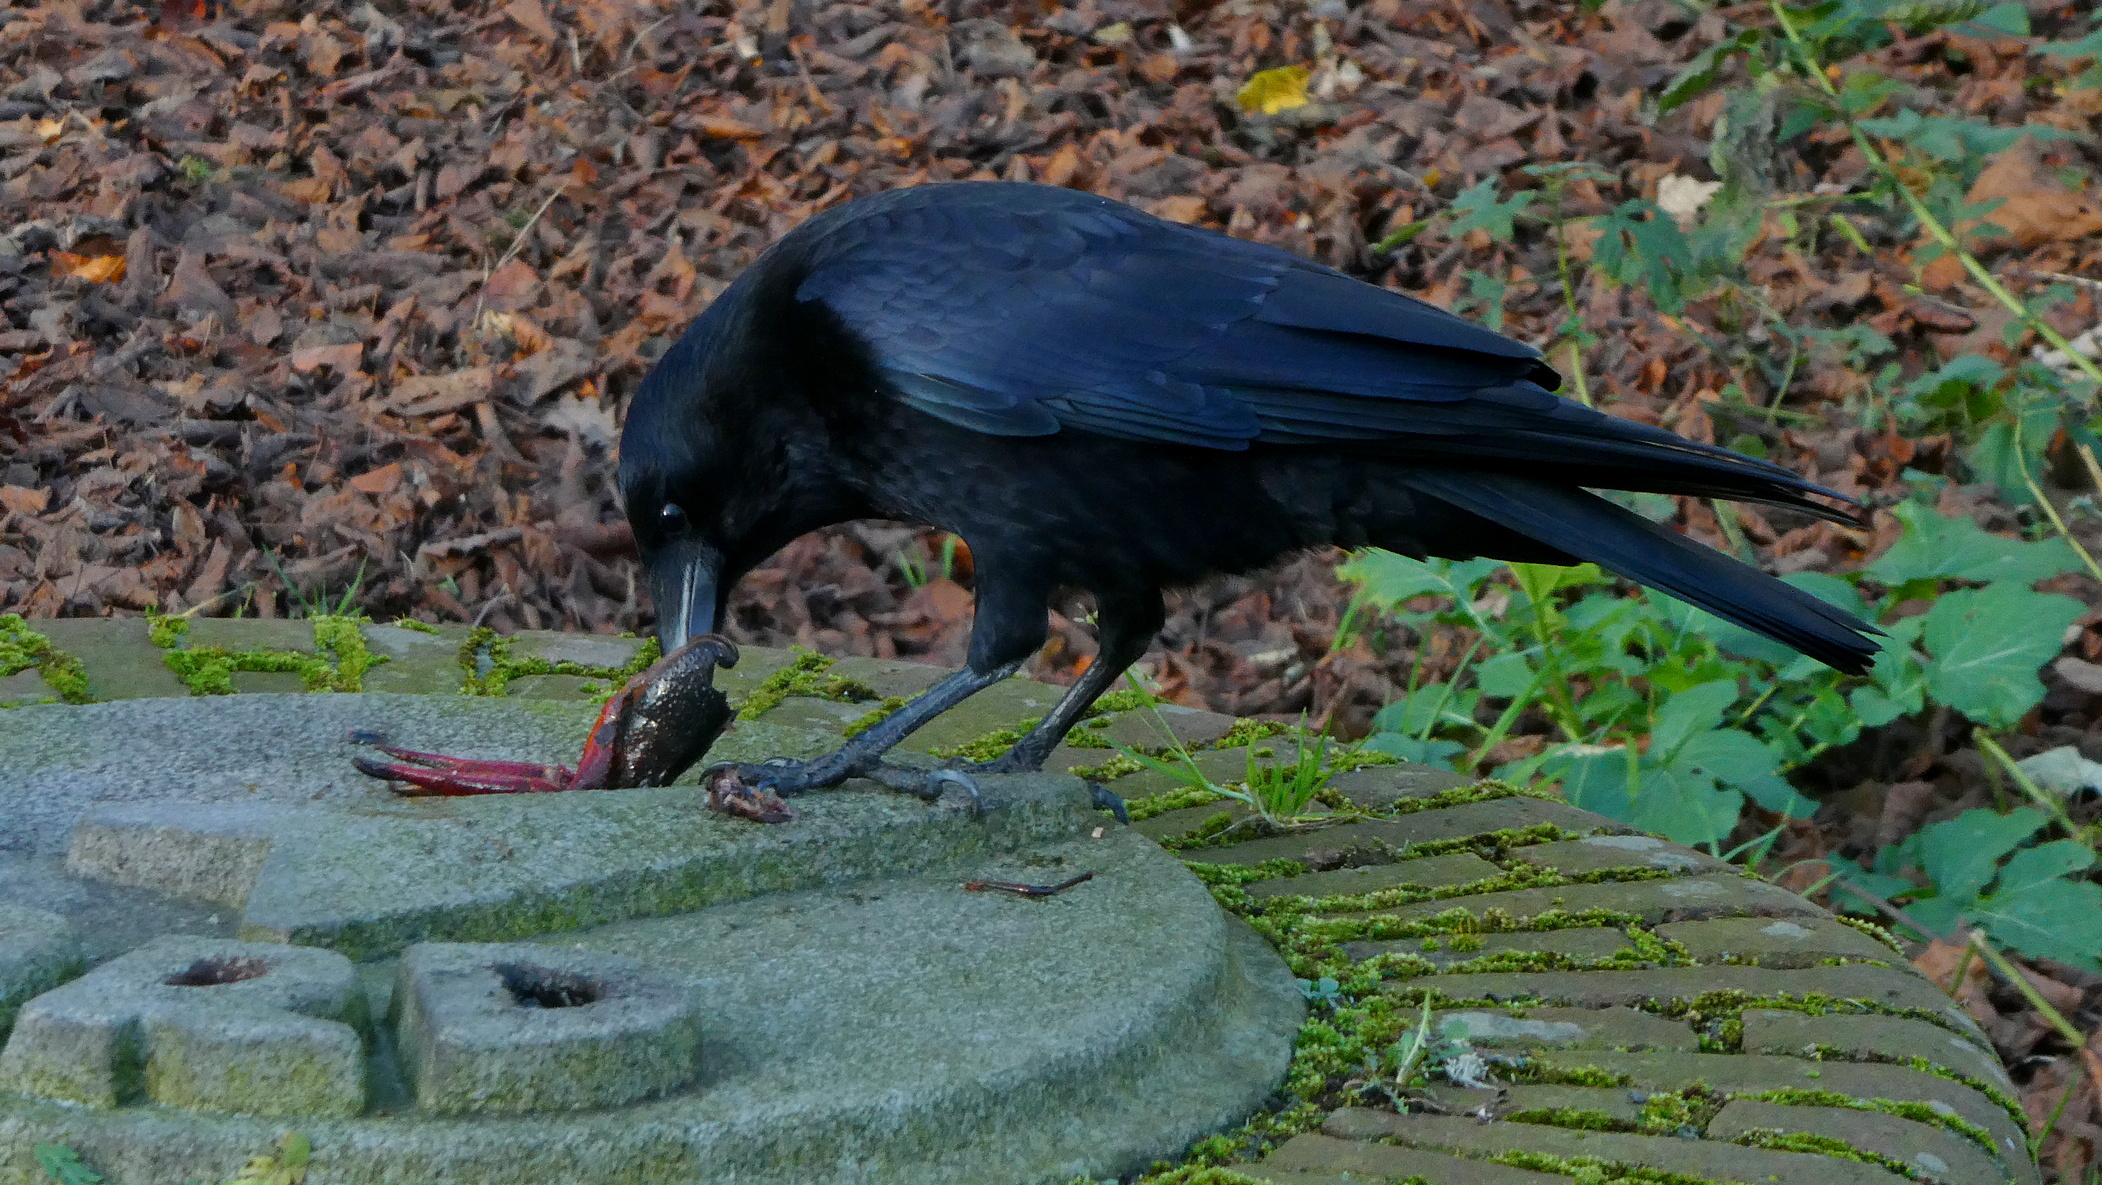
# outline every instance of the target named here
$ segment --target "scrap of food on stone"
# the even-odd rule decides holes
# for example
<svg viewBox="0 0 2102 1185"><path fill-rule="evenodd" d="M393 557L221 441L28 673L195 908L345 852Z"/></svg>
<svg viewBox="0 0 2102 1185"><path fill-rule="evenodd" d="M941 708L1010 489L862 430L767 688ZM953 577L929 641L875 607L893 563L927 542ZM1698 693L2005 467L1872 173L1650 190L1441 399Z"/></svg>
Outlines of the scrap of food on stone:
<svg viewBox="0 0 2102 1185"><path fill-rule="evenodd" d="M408 796L457 796L667 786L697 762L726 728L733 716L725 694L712 685L716 667L733 667L739 658L735 645L717 634L696 635L627 682L604 704L575 767L495 759L462 758L377 744L392 762L359 756L354 763L361 772L396 784L396 792ZM789 817L777 811L732 808L726 812L773 823Z"/></svg>

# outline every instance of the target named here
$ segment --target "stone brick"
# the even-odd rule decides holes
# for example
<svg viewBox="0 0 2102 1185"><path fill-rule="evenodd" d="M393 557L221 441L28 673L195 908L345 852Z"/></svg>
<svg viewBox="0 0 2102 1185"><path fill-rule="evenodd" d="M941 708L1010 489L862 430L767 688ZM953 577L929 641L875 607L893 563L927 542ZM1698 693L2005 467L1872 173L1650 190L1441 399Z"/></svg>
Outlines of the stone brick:
<svg viewBox="0 0 2102 1185"><path fill-rule="evenodd" d="M1116 713L1084 722L1082 727L1087 735L1119 743L1139 751L1155 751L1177 745L1188 746L1209 745L1224 736L1238 721L1232 716L1174 704L1163 704L1154 709L1140 708ZM1280 753L1288 755L1292 752L1292 742L1286 738L1264 745L1281 745ZM1331 741L1331 749L1339 748ZM1115 753L1113 748L1102 752Z"/></svg>
<svg viewBox="0 0 2102 1185"><path fill-rule="evenodd" d="M949 672L944 668L928 664L861 656L841 657L826 673L864 683L880 697L917 695Z"/></svg>
<svg viewBox="0 0 2102 1185"><path fill-rule="evenodd" d="M2005 1111L1980 1092L1955 1081L1901 1066L1810 1060L1777 1056L1660 1052L1596 1052L1544 1050L1534 1055L1535 1063L1545 1069L1600 1070L1627 1076L1629 1086L1653 1090L1680 1090L1698 1084L1724 1093L1739 1094L1800 1089L1827 1091L1858 1098L1915 1101L1940 1109L1989 1131L2004 1164L2026 1165L2026 1133ZM2023 1168L2017 1179L2034 1182L2035 1176Z"/></svg>
<svg viewBox="0 0 2102 1185"><path fill-rule="evenodd" d="M1425 889L1464 884L1500 874L1499 867L1468 852L1385 864L1363 866L1260 881L1246 887L1251 896L1260 899L1289 894L1316 897L1365 894L1408 884Z"/></svg>
<svg viewBox="0 0 2102 1185"><path fill-rule="evenodd" d="M1368 766L1338 774L1330 781L1329 786L1345 795L1362 808L1377 810L1404 799L1428 797L1472 784L1473 779L1465 775L1435 767L1403 762L1391 765Z"/></svg>
<svg viewBox="0 0 2102 1185"><path fill-rule="evenodd" d="M1970 1025L1963 1012L1924 977L1908 971L1861 966L1784 970L1724 965L1605 972L1591 971L1463 973L1440 977L1436 986L1453 996L1503 1000L1533 997L1554 1003L1596 1006L1688 1001L1709 993L1738 992L1754 997L1819 995L1867 1001L1871 1006L1920 1010L1947 1018L1951 1024Z"/></svg>
<svg viewBox="0 0 2102 1185"><path fill-rule="evenodd" d="M145 618L106 618L38 619L31 627L49 638L54 647L78 659L88 678L90 695L96 700L189 696L189 689L163 664L161 651L151 644Z"/></svg>
<svg viewBox="0 0 2102 1185"><path fill-rule="evenodd" d="M401 627L370 625L361 628L369 652L388 660L367 670L362 680L365 691L405 694L454 694L460 691L465 674L458 662L458 650L469 632L463 627L440 627L443 632L435 635Z"/></svg>
<svg viewBox="0 0 2102 1185"><path fill-rule="evenodd" d="M606 953L528 944L433 944L412 945L403 954L393 998L401 1059L422 1109L441 1114L508 1113L611 1107L668 1093L690 1082L699 1071L700 1025L698 1007L686 984L636 960Z"/></svg>
<svg viewBox="0 0 2102 1185"><path fill-rule="evenodd" d="M1517 918L1528 918L1553 910L1580 911L1598 909L1623 913L1649 924L1678 920L1742 914L1819 917L1824 913L1801 898L1773 886L1731 874L1662 880L1565 885L1546 888L1514 890L1417 903L1380 910L1334 915L1338 917L1390 916L1406 919L1424 918L1461 906L1479 915L1494 908ZM1246 844L1221 851L1230 852L1256 845Z"/></svg>
<svg viewBox="0 0 2102 1185"><path fill-rule="evenodd" d="M1436 1025L1455 1017L1466 1024L1469 1044L1486 1049L1698 1050L1700 1040L1689 1024L1626 1007L1586 1008L1539 1006L1514 1010L1450 1009L1434 1013Z"/></svg>
<svg viewBox="0 0 2102 1185"><path fill-rule="evenodd" d="M1026 720L1040 717L1054 705L1064 689L1026 679L1010 679L978 693L917 731L905 743L905 748L927 752L976 740L993 731L1015 727Z"/></svg>
<svg viewBox="0 0 2102 1185"><path fill-rule="evenodd" d="M1540 952L1560 954L1585 962L1608 958L1631 947L1622 931L1611 928L1573 928L1554 930L1480 934L1469 936L1481 945L1461 947L1451 938L1411 939L1346 943L1344 952L1355 961L1385 953L1408 953L1424 959L1441 969L1506 952ZM1425 942L1436 943L1435 949L1424 949Z"/></svg>
<svg viewBox="0 0 2102 1185"><path fill-rule="evenodd" d="M1906 1164L1924 1180L1939 1185L2003 1185L2011 1176L1990 1153L1971 1140L1938 1127L1880 1113L1847 1108L1784 1105L1750 1100L1732 1100L1711 1120L1707 1133L1712 1139L1735 1140L1757 1130L1802 1133L1839 1140L1851 1147Z"/></svg>
<svg viewBox="0 0 2102 1185"><path fill-rule="evenodd" d="M1694 850L1649 835L1597 835L1574 840L1527 847L1514 854L1518 859L1571 874L1580 874L1611 868L1638 867L1659 868L1682 873L1724 873L1737 871L1726 863Z"/></svg>
<svg viewBox="0 0 2102 1185"><path fill-rule="evenodd" d="M2012 1093L2014 1089L2003 1068L1990 1049L1930 1022L1904 1017L1845 1015L1814 1016L1785 1010L1747 1009L1742 1015L1744 1052L1807 1056L1812 1048L1838 1049L1843 1056L1903 1062L1916 1057Z"/></svg>
<svg viewBox="0 0 2102 1185"><path fill-rule="evenodd" d="M601 693L607 688L607 681L568 675L551 674L518 676L507 680L506 695L516 698L583 702L600 698L594 689Z"/></svg>
<svg viewBox="0 0 2102 1185"><path fill-rule="evenodd" d="M46 683L35 668L0 677L0 707L11 707L42 702L58 698L57 692Z"/></svg>
<svg viewBox="0 0 2102 1185"><path fill-rule="evenodd" d="M509 636L510 654L514 660L539 658L552 663L575 663L583 666L619 669L625 667L645 644L645 639L638 637L625 638L606 634L587 634L534 630L523 630Z"/></svg>
<svg viewBox="0 0 2102 1185"><path fill-rule="evenodd" d="M312 623L302 619L269 619L198 617L190 619L189 628L182 641L184 648L216 647L233 652L253 650L287 651L312 654L316 650Z"/></svg>
<svg viewBox="0 0 2102 1185"><path fill-rule="evenodd" d="M1903 962L1903 957L1870 936L1827 917L1801 916L1790 918L1745 917L1671 923L1658 927L1657 936L1683 944L1694 959L1703 962L1745 962L1767 967L1805 967L1836 958Z"/></svg>
<svg viewBox="0 0 2102 1185"><path fill-rule="evenodd" d="M1436 1185L1567 1185L1569 1178L1480 1161L1471 1161L1436 1152L1309 1133L1296 1136L1272 1152L1257 1166L1234 1166L1235 1170L1280 1185L1309 1185L1317 1179L1344 1182L1388 1182L1417 1177Z"/></svg>
<svg viewBox="0 0 2102 1185"><path fill-rule="evenodd" d="M1184 835L1220 812L1227 813L1237 820L1251 816L1254 812L1250 807L1229 799L1220 799L1201 805L1162 813L1131 824L1136 831L1158 840ZM1117 780L1111 787L1128 802L1145 795L1125 794L1130 778ZM1189 854L1191 858L1214 862L1230 862L1216 860L1213 852L1228 849L1207 849Z"/></svg>
<svg viewBox="0 0 2102 1185"><path fill-rule="evenodd" d="M1208 851L1209 861L1252 864L1279 857L1299 858L1310 850L1400 850L1412 843L1447 841L1550 823L1581 833L1593 830L1626 831L1623 826L1556 801L1521 796L1423 811L1396 819L1349 823L1325 830L1254 841Z"/></svg>
<svg viewBox="0 0 2102 1185"><path fill-rule="evenodd" d="M0 1039L4 1039L12 1026L18 1007L31 998L55 986L78 971L82 960L81 941L74 925L59 914L0 901Z"/></svg>
<svg viewBox="0 0 2102 1185"><path fill-rule="evenodd" d="M0 1058L0 1086L24 1094L101 1108L113 1108L138 1096L183 1109L256 1115L350 1116L364 1107L364 997L350 961L337 952L213 939L160 938L24 1005Z"/></svg>
<svg viewBox="0 0 2102 1185"><path fill-rule="evenodd" d="M1821 1155L1767 1150L1714 1141L1563 1129L1543 1125L1477 1121L1471 1118L1398 1114L1346 1108L1331 1114L1321 1130L1340 1139L1385 1140L1457 1154L1491 1155L1509 1151L1528 1151L1563 1157L1592 1157L1620 1164L1651 1168L1721 1182L1744 1182L1753 1185L1899 1185L1907 1179L1875 1166Z"/></svg>

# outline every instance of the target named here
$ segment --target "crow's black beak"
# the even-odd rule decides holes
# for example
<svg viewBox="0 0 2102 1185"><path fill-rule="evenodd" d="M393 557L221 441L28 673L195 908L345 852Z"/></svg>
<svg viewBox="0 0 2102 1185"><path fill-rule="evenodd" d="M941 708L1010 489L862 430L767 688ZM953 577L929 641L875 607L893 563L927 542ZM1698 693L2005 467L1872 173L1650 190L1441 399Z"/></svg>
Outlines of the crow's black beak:
<svg viewBox="0 0 2102 1185"><path fill-rule="evenodd" d="M647 560L648 584L657 615L657 633L662 651L668 654L692 637L715 631L721 597L718 576L721 561L712 548L683 540L665 546Z"/></svg>

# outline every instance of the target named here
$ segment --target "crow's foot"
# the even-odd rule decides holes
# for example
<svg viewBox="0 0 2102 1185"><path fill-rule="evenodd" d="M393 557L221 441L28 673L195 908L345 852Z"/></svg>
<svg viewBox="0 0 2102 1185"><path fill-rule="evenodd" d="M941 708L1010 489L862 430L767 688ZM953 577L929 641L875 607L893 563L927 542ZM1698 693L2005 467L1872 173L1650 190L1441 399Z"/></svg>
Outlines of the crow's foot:
<svg viewBox="0 0 2102 1185"><path fill-rule="evenodd" d="M728 774L756 793L787 798L822 789L833 788L851 778L864 778L931 802L939 800L952 785L970 797L974 813L982 813L982 804L975 781L967 771L946 768L920 769L871 758L854 765L841 766L822 758L812 761L779 760L760 764L736 764L717 767L708 774L710 781Z"/></svg>

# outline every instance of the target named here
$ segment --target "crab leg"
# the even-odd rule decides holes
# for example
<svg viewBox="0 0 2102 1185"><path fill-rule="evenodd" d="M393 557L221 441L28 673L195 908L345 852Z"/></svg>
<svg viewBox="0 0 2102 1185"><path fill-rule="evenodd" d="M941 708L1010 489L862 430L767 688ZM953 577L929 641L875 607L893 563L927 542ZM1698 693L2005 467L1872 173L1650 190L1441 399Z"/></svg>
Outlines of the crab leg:
<svg viewBox="0 0 2102 1185"><path fill-rule="evenodd" d="M354 758L354 766L369 776L402 783L419 788L413 791L400 791L406 796L454 796L515 793L551 792L569 789L575 780L571 770L564 766L493 759L462 758L379 745L379 750L398 760L384 762L361 756Z"/></svg>

